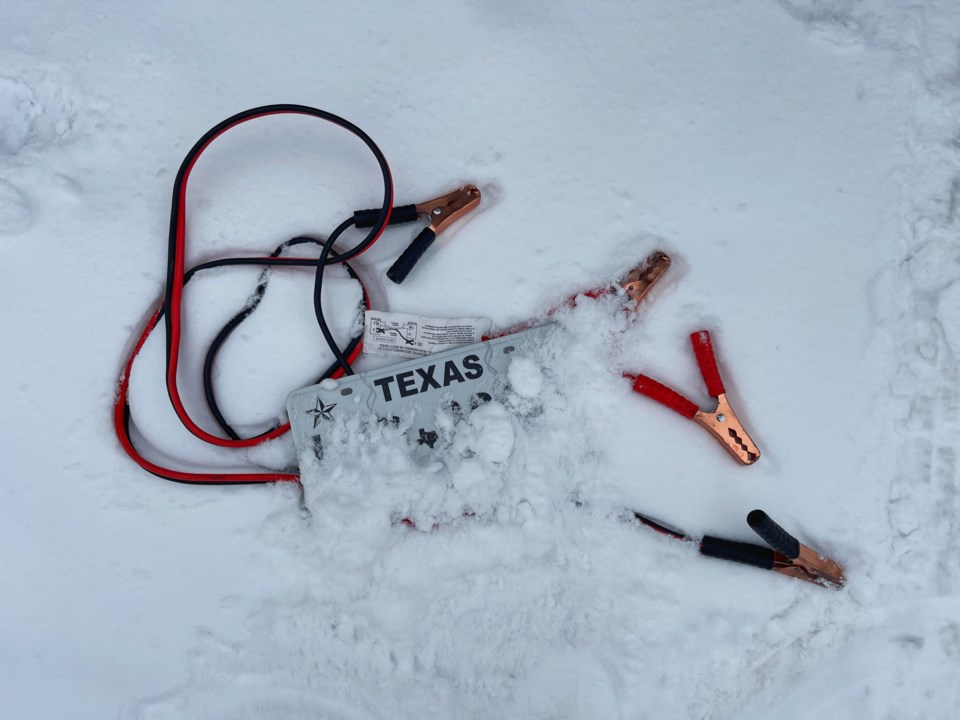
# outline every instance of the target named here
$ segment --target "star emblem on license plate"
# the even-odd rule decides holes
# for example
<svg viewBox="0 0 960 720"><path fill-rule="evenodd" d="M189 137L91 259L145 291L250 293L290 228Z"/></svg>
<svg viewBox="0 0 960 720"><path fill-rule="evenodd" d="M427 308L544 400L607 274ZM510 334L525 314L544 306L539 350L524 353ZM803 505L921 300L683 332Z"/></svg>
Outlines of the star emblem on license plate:
<svg viewBox="0 0 960 720"><path fill-rule="evenodd" d="M308 410L306 412L314 417L313 427L316 428L321 420L332 420L332 410L336 407L336 403L326 406L318 396L316 403L316 407Z"/></svg>

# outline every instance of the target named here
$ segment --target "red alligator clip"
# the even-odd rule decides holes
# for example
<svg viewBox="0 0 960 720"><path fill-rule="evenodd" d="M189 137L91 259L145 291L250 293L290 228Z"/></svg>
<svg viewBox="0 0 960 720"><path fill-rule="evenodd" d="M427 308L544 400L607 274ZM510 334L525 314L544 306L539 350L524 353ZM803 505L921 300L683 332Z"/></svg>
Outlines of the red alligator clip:
<svg viewBox="0 0 960 720"><path fill-rule="evenodd" d="M633 390L654 400L687 418L695 421L708 431L742 465L752 465L760 456L760 452L740 422L727 399L724 387L717 365L709 334L705 329L691 334L691 340L696 358L709 395L717 400L716 409L710 412L703 411L694 403L668 387L644 375L624 375L633 381Z"/></svg>

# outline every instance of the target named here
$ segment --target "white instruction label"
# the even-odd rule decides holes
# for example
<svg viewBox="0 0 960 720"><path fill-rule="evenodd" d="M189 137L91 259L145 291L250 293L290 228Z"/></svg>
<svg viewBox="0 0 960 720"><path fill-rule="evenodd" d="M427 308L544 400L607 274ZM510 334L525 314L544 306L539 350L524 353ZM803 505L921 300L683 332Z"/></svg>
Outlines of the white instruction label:
<svg viewBox="0 0 960 720"><path fill-rule="evenodd" d="M486 318L465 318L439 319L407 314L371 310L365 313L364 340L363 352L368 353L388 352L413 357L420 357L480 341L490 330L491 320Z"/></svg>

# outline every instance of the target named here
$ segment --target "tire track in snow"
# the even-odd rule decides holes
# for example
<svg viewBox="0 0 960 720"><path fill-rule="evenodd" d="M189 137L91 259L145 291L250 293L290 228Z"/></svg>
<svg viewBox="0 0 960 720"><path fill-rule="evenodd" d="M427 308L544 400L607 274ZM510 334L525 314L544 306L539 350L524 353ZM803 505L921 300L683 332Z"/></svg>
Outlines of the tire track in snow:
<svg viewBox="0 0 960 720"><path fill-rule="evenodd" d="M904 179L901 215L906 255L899 268L903 310L898 322L901 332L898 370L892 385L894 394L904 403L904 413L898 424L902 448L889 494L888 517L892 533L892 556L901 582L918 591L933 588L938 596L957 593L957 570L953 561L958 545L957 437L960 433L960 332L960 314L957 310L960 270L956 252L958 190L960 186L960 143L953 120L960 109L960 68L938 69L929 55L930 34L949 32L950 23L934 22L920 12L909 57L913 70L909 79L915 110L908 143L912 161Z"/></svg>

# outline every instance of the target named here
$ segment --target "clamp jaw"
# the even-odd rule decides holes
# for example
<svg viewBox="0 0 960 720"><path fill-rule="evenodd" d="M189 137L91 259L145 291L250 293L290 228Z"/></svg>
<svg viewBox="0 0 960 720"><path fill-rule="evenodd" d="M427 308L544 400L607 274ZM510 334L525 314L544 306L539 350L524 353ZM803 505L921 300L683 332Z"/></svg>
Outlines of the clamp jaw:
<svg viewBox="0 0 960 720"><path fill-rule="evenodd" d="M640 303L660 278L670 268L671 260L667 254L661 251L655 251L640 264L631 270L622 278L617 283L634 303Z"/></svg>
<svg viewBox="0 0 960 720"><path fill-rule="evenodd" d="M796 578L818 584L831 583L839 586L843 584L845 580L841 567L834 561L821 555L806 545L800 544L800 550L797 558L791 559L778 557L780 553L775 553L774 566L771 570Z"/></svg>
<svg viewBox="0 0 960 720"><path fill-rule="evenodd" d="M798 541L761 510L754 510L747 517L748 524L763 540L775 550L773 571L818 584L831 583L840 587L845 581L842 569L837 563Z"/></svg>
<svg viewBox="0 0 960 720"><path fill-rule="evenodd" d="M717 397L717 408L711 412L706 412L698 409L693 420L710 433L735 460L742 465L753 464L760 456L760 452L744 428L726 397L726 393L720 393Z"/></svg>
<svg viewBox="0 0 960 720"><path fill-rule="evenodd" d="M417 213L429 217L430 222L428 227L436 236L451 224L455 222L478 206L481 199L481 193L477 186L472 184L467 184L451 192L436 198L415 205Z"/></svg>

